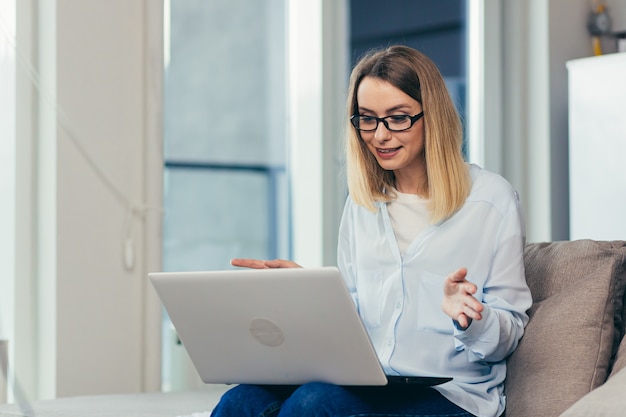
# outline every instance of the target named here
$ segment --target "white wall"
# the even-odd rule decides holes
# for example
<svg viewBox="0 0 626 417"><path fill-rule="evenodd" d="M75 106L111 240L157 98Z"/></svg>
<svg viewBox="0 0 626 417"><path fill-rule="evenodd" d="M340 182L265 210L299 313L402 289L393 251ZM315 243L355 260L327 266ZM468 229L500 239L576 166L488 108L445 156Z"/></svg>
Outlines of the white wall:
<svg viewBox="0 0 626 417"><path fill-rule="evenodd" d="M626 97L626 85L624 78L626 71L626 52L568 61L569 89L569 115L570 139L569 143L570 185L570 239L624 240L626 236L626 224L623 220L626 209L626 175L624 169L624 156L626 152L626 118L624 118L624 97Z"/></svg>
<svg viewBox="0 0 626 417"><path fill-rule="evenodd" d="M569 235L569 220L568 127L568 81L566 61L593 55L590 37L584 24L589 12L589 0L551 0L548 13L550 17L549 44L549 52L550 136L552 205L551 210L553 239L567 239ZM607 0L607 7L613 22L613 31L626 30L626 0ZM602 40L604 53L613 53L617 50L615 39L606 38Z"/></svg>
<svg viewBox="0 0 626 417"><path fill-rule="evenodd" d="M160 389L160 305L146 279L147 272L160 269L160 216L162 173L161 143L162 5L157 2L114 0L52 0L39 3L39 8L23 7L21 19L38 25L39 38L28 37L36 32L23 32L18 47L31 60L18 69L21 80L17 85L25 96L33 95L38 98L21 110L31 116L18 123L18 142L33 144L18 149L18 187L31 191L18 198L18 211L31 215L19 218L18 227L30 236L17 244L16 282L28 283L16 297L25 300L24 306L16 310L16 320L25 331L16 337L15 375L29 398L48 398L71 395L156 390ZM132 262L125 264L124 249L127 242L133 249Z"/></svg>
<svg viewBox="0 0 626 417"><path fill-rule="evenodd" d="M486 67L499 76L491 77L501 88L489 88L484 99L494 109L500 104L502 111L483 113L483 124L501 129L485 129L485 166L503 174L519 190L526 214L528 241L563 240L569 237L568 155L567 90L567 73L565 64L569 60L593 55L591 41L586 25L591 3L587 0L531 0L523 2L500 0L486 0L485 19L491 19L487 24L499 38L484 40L494 53L484 59ZM626 28L626 3L622 0L607 1L615 30ZM604 49L607 53L615 50L614 41L605 40ZM500 19L500 24L493 29L493 19Z"/></svg>

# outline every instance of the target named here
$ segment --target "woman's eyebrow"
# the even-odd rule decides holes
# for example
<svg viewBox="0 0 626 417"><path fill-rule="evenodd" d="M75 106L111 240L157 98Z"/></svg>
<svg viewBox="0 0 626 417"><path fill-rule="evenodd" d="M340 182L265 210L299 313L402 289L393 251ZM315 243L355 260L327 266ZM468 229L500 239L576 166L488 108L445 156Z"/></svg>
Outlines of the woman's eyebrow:
<svg viewBox="0 0 626 417"><path fill-rule="evenodd" d="M405 110L410 108L410 105L406 104L400 104L387 109L385 111L386 114L392 113L392 112L401 110ZM368 108L359 105L358 110L361 111L375 113L377 113L376 112Z"/></svg>

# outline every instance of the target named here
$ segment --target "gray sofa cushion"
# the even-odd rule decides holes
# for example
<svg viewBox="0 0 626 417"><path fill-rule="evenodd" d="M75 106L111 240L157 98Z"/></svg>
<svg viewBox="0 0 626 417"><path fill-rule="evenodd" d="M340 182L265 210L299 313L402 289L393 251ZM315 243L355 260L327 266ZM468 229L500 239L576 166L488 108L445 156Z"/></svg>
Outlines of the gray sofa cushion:
<svg viewBox="0 0 626 417"><path fill-rule="evenodd" d="M529 311L530 321L518 348L509 358L506 384L507 406L506 417L557 416L588 392L605 382L622 333L622 312L624 292L626 284L626 242L602 242L586 240L528 244L525 249L526 278L533 296L533 305Z"/></svg>
<svg viewBox="0 0 626 417"><path fill-rule="evenodd" d="M624 395L626 384L626 369L624 369L613 376L603 385L579 400L571 407L564 412L560 417L623 417L626 413L626 395Z"/></svg>

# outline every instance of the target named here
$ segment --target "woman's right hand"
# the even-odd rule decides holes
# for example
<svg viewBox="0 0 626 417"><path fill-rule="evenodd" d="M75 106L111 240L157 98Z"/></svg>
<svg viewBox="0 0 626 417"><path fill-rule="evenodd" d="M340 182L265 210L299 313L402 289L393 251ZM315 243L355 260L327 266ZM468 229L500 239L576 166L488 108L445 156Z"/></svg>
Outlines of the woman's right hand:
<svg viewBox="0 0 626 417"><path fill-rule="evenodd" d="M231 260L231 265L238 267L243 267L257 269L285 268L301 268L301 266L292 261L279 259L271 260L261 260L245 258L236 258Z"/></svg>
<svg viewBox="0 0 626 417"><path fill-rule="evenodd" d="M460 268L448 276L444 283L444 297L442 305L443 311L451 318L459 323L461 329L467 329L473 320L481 320L484 308L483 304L473 297L477 290L476 285L466 280L467 272L467 268Z"/></svg>

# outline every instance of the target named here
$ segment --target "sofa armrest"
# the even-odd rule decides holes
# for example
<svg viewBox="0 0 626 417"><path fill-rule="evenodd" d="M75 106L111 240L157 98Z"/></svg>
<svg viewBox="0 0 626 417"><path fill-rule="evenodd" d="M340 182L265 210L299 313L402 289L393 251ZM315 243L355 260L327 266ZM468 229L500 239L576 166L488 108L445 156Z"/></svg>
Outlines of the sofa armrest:
<svg viewBox="0 0 626 417"><path fill-rule="evenodd" d="M575 403L563 413L559 417L587 417L591 416L598 417L617 417L624 416L626 408L626 395L623 394L626 392L626 368L624 368L601 386L590 392ZM567 380L562 382L567 385Z"/></svg>

